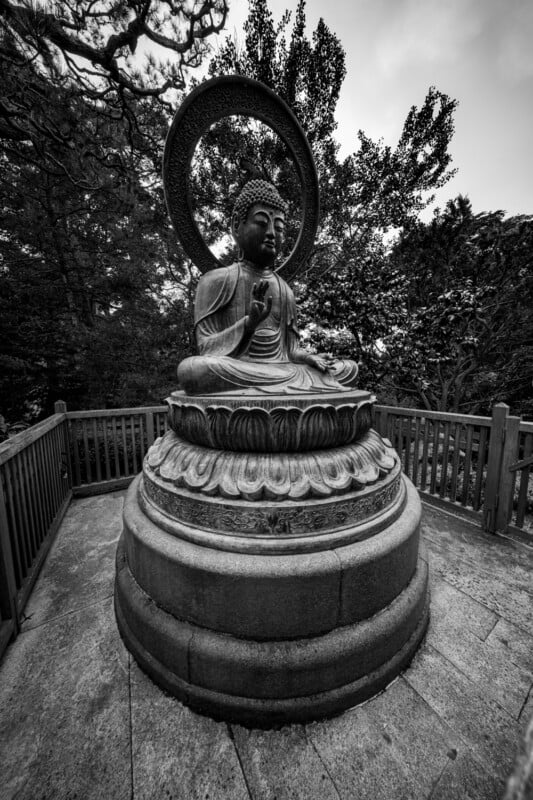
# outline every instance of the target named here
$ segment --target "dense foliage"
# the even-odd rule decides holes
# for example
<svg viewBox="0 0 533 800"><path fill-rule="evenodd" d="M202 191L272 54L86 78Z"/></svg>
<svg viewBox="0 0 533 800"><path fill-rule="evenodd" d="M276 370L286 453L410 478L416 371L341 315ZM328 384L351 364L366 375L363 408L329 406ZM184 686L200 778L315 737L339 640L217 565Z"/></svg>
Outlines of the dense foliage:
<svg viewBox="0 0 533 800"><path fill-rule="evenodd" d="M405 314L399 326L389 334L385 362L389 384L398 397L409 395L414 405L466 413L488 413L495 402L504 401L511 405L515 412L531 415L533 411L531 387L533 375L533 282L532 258L533 250L533 218L524 216L505 218L502 211L475 214L468 200L460 196L453 200L427 224L415 223L402 235L388 262L405 279Z"/></svg>
<svg viewBox="0 0 533 800"><path fill-rule="evenodd" d="M10 422L50 412L55 399L65 399L70 407L123 406L159 402L175 385L175 364L191 351L192 305L196 277L170 229L160 179L163 144L173 110L208 52L210 36L224 28L227 0L192 3L178 0L87 0L39 4L29 0L0 0L0 163L4 178L0 187L0 411ZM531 257L532 218L506 218L502 212L475 213L465 198L457 198L425 224L419 215L453 173L449 151L456 102L431 86L421 105L410 109L395 148L358 132L354 154L341 160L335 137L335 111L345 73L343 45L322 20L308 37L303 1L276 26L266 0L250 0L243 42L228 37L208 64L209 75L240 73L260 80L280 94L294 110L309 139L317 165L321 194L321 224L313 253L296 283L304 343L361 361L361 385L376 390L382 400L441 409L487 413L493 401L506 400L518 412L533 414L530 400L533 353ZM242 183L257 172L275 181L290 204L289 238L297 233L301 189L283 143L262 125L234 118L221 121L203 138L197 150L192 176L197 215L207 240L229 260L234 254L226 233L231 207Z"/></svg>
<svg viewBox="0 0 533 800"><path fill-rule="evenodd" d="M186 265L175 244L164 206L160 176L162 150L170 115L169 92L184 88L186 68L198 65L206 51L206 37L223 26L227 10L225 0L209 0L196 11L186 2L91 2L58 2L52 9L29 2L13 3L0 2L0 67L3 77L0 104L0 162L3 174L1 188L0 334L3 344L0 360L1 412L13 421L25 414L49 412L55 399L65 399L70 407L153 403L173 386L177 358L190 347L188 280L179 291ZM174 57L170 62L149 57L142 69L127 57L146 43L158 45ZM172 280L173 292L162 291Z"/></svg>

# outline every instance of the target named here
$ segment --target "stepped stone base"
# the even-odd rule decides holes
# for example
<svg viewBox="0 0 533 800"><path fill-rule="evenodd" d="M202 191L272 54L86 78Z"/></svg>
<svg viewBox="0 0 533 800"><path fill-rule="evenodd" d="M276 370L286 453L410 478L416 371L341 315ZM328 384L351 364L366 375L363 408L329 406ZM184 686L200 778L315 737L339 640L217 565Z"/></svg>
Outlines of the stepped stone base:
<svg viewBox="0 0 533 800"><path fill-rule="evenodd" d="M336 713L371 696L390 682L410 661L424 633L428 618L427 562L419 547L420 502L415 488L403 477L404 502L386 526L366 538L362 529L352 542L313 552L260 553L218 549L199 544L179 536L175 520L165 529L152 521L140 506L141 476L131 486L125 503L124 529L117 555L116 611L120 634L138 662L156 682L192 707L217 717L262 727L316 719ZM375 520L354 527L377 527Z"/></svg>
<svg viewBox="0 0 533 800"><path fill-rule="evenodd" d="M131 485L125 501L123 534L118 548L115 605L120 634L137 661L155 681L189 705L217 717L260 727L312 720L336 713L377 693L407 665L422 638L428 621L428 568L419 546L420 497L404 475L396 452L371 427L371 394L356 391L319 398L247 398L247 407L239 397L192 398L176 392L169 400L171 430L155 442L145 458L142 474Z"/></svg>

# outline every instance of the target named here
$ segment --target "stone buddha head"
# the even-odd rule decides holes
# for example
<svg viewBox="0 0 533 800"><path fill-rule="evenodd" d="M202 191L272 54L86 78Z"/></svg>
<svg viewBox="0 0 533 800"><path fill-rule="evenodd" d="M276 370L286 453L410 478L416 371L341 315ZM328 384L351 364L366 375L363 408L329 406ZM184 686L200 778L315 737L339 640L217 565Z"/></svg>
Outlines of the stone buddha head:
<svg viewBox="0 0 533 800"><path fill-rule="evenodd" d="M239 258L248 261L257 266L264 268L273 266L283 244L286 207L285 203L274 186L268 182L260 179L254 179L246 184L239 194L234 207L231 223L231 231L239 248Z"/></svg>

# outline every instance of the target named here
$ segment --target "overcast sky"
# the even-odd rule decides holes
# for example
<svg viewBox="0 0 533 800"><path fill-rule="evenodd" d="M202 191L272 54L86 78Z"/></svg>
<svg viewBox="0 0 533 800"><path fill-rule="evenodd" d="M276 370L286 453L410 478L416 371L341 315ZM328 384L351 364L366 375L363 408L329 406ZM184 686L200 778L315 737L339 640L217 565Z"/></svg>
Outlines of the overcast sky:
<svg viewBox="0 0 533 800"><path fill-rule="evenodd" d="M356 133L359 128L374 139L382 137L387 144L395 145L411 104L421 106L430 85L460 101L455 117L455 132L451 148L457 174L438 194L439 206L459 193L469 195L475 212L503 209L509 214L533 213L533 0L329 0L307 0L306 6L309 36L321 15L330 29L337 34L346 52L346 75L337 109L337 135L343 157L357 148ZM241 34L248 7L247 0L231 0L227 30ZM276 22L285 9L296 9L297 0L268 0Z"/></svg>

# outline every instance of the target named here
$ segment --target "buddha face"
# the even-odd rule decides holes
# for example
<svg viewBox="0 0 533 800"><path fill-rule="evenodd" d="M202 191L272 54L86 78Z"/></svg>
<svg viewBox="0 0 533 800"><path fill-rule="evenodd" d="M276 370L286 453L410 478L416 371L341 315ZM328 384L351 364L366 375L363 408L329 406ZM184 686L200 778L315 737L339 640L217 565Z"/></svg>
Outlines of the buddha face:
<svg viewBox="0 0 533 800"><path fill-rule="evenodd" d="M243 253L245 259L261 267L268 267L273 265L282 245L284 236L284 216L283 212L264 203L253 203L249 210L245 221L234 218L232 228L234 236Z"/></svg>

